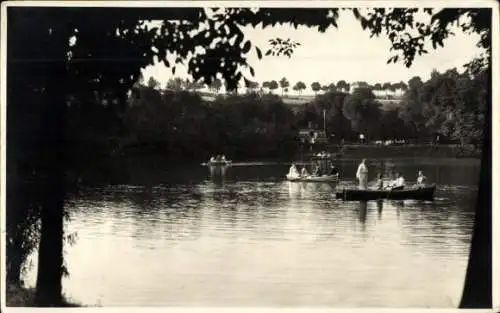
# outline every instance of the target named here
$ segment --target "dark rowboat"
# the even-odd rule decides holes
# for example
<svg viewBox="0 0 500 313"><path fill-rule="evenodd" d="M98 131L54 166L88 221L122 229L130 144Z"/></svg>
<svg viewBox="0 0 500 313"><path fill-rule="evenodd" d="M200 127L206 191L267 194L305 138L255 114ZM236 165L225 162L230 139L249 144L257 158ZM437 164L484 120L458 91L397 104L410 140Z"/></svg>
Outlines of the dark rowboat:
<svg viewBox="0 0 500 313"><path fill-rule="evenodd" d="M335 193L336 199L341 199L347 201L363 201L383 199L400 200L412 199L413 200L427 200L432 201L434 198L434 194L436 187L435 185L428 185L430 186L418 187L411 187L398 190L369 190L347 189L342 190Z"/></svg>

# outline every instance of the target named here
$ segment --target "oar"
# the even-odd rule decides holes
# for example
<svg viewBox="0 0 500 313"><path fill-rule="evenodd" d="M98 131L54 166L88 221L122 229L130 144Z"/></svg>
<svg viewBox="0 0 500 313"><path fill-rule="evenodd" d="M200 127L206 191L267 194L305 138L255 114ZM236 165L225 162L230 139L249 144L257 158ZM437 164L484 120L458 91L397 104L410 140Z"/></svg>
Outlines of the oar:
<svg viewBox="0 0 500 313"><path fill-rule="evenodd" d="M392 191L393 191L393 187L388 187L390 188L388 194L387 195L387 199L389 199L389 197Z"/></svg>
<svg viewBox="0 0 500 313"><path fill-rule="evenodd" d="M389 197L393 189L392 190L392 186L390 190L389 188L389 191L387 195L387 199L389 199Z"/></svg>

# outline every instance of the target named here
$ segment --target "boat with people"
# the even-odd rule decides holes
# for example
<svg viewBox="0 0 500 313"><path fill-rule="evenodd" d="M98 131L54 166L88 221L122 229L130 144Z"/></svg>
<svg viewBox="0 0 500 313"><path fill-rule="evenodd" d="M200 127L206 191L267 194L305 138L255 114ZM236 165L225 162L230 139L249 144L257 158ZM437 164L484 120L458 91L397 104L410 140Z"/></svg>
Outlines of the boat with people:
<svg viewBox="0 0 500 313"><path fill-rule="evenodd" d="M335 175L326 175L316 176L312 175L304 176L295 176L287 174L286 176L287 180L294 182L308 182L325 183L329 183L338 182L339 180L339 175L338 173Z"/></svg>
<svg viewBox="0 0 500 313"><path fill-rule="evenodd" d="M382 190L372 189L343 189L335 193L335 198L347 201L363 201L384 199L397 200L426 200L431 201L434 199L434 195L436 188L436 184L423 186L417 185L406 188L398 188Z"/></svg>
<svg viewBox="0 0 500 313"><path fill-rule="evenodd" d="M307 170L305 166L301 169L300 174L294 162L291 164L288 174L286 176L286 180L294 182L304 182L327 183L335 183L339 181L339 172L337 168L331 163L329 164L330 168L328 171L321 169L320 163L315 163L311 175Z"/></svg>
<svg viewBox="0 0 500 313"><path fill-rule="evenodd" d="M311 154L310 156L311 160L325 160L327 161L332 160L339 157L340 155L340 153L330 153L325 151L321 151L323 152L315 153Z"/></svg>
<svg viewBox="0 0 500 313"><path fill-rule="evenodd" d="M404 200L408 199L417 200L433 200L436 187L436 184L426 184L426 178L421 170L418 171L417 180L415 185L407 186L405 179L401 173L397 172L391 172L389 183L385 186L382 172L378 172L374 188L368 188L368 167L366 159L362 159L358 167L356 174L356 178L359 182L358 188L345 189L335 192L335 198L347 201L361 201L385 199L398 200Z"/></svg>
<svg viewBox="0 0 500 313"><path fill-rule="evenodd" d="M211 157L209 161L205 163L202 163L202 165L213 166L227 166L232 164L232 160L227 160L225 156L226 155L219 155L215 157Z"/></svg>

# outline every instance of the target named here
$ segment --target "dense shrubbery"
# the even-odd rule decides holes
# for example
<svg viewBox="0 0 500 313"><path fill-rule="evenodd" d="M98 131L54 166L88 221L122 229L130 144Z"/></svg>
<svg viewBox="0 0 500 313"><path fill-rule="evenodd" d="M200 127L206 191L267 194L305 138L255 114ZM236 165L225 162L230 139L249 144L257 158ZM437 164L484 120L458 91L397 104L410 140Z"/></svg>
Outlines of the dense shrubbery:
<svg viewBox="0 0 500 313"><path fill-rule="evenodd" d="M167 157L178 158L206 159L213 153L222 153L238 158L281 157L292 154L296 145L296 133L294 115L277 95L266 95L260 96L256 94L219 96L212 102L204 101L198 94L185 91L158 90L144 86L138 86L130 100L129 106L125 112L123 125L125 130L121 138L124 152L161 153Z"/></svg>
<svg viewBox="0 0 500 313"><path fill-rule="evenodd" d="M455 68L444 73L432 72L431 77L428 81L423 82L417 77L412 78L409 83L409 90L405 93L402 103L401 117L410 128L409 136L420 138L435 134L454 140L462 144L468 143L479 144L483 141L483 127L485 119L485 111L488 99L488 75L485 70L472 77L465 73L459 74Z"/></svg>

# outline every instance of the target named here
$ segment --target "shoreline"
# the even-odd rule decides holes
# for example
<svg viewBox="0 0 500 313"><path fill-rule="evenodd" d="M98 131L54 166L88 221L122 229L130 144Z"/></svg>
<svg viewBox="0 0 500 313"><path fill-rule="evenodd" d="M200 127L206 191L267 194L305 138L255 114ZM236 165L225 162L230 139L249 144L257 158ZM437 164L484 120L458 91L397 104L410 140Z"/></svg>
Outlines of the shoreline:
<svg viewBox="0 0 500 313"><path fill-rule="evenodd" d="M418 145L414 144L402 145L383 146L371 144L346 144L342 145L331 145L327 148L323 149L315 149L315 154L323 150L333 154L339 154L335 159L382 158L406 159L413 158L431 158L480 159L482 154L481 149L470 146L465 146L461 148L459 145ZM167 152L163 158L161 153L146 153L142 154L137 151L127 151L114 156L115 158L124 160L129 159L156 159L161 158L167 161L179 161L187 164L195 162L202 163L208 161L190 156L181 157L177 156L169 156ZM299 149L295 153L287 157L283 155L279 156L271 156L249 157L233 157L229 154L226 154L227 159L232 161L233 163L237 162L288 161L288 159L303 156L304 158L312 153L306 149ZM217 154L217 151L212 154Z"/></svg>

